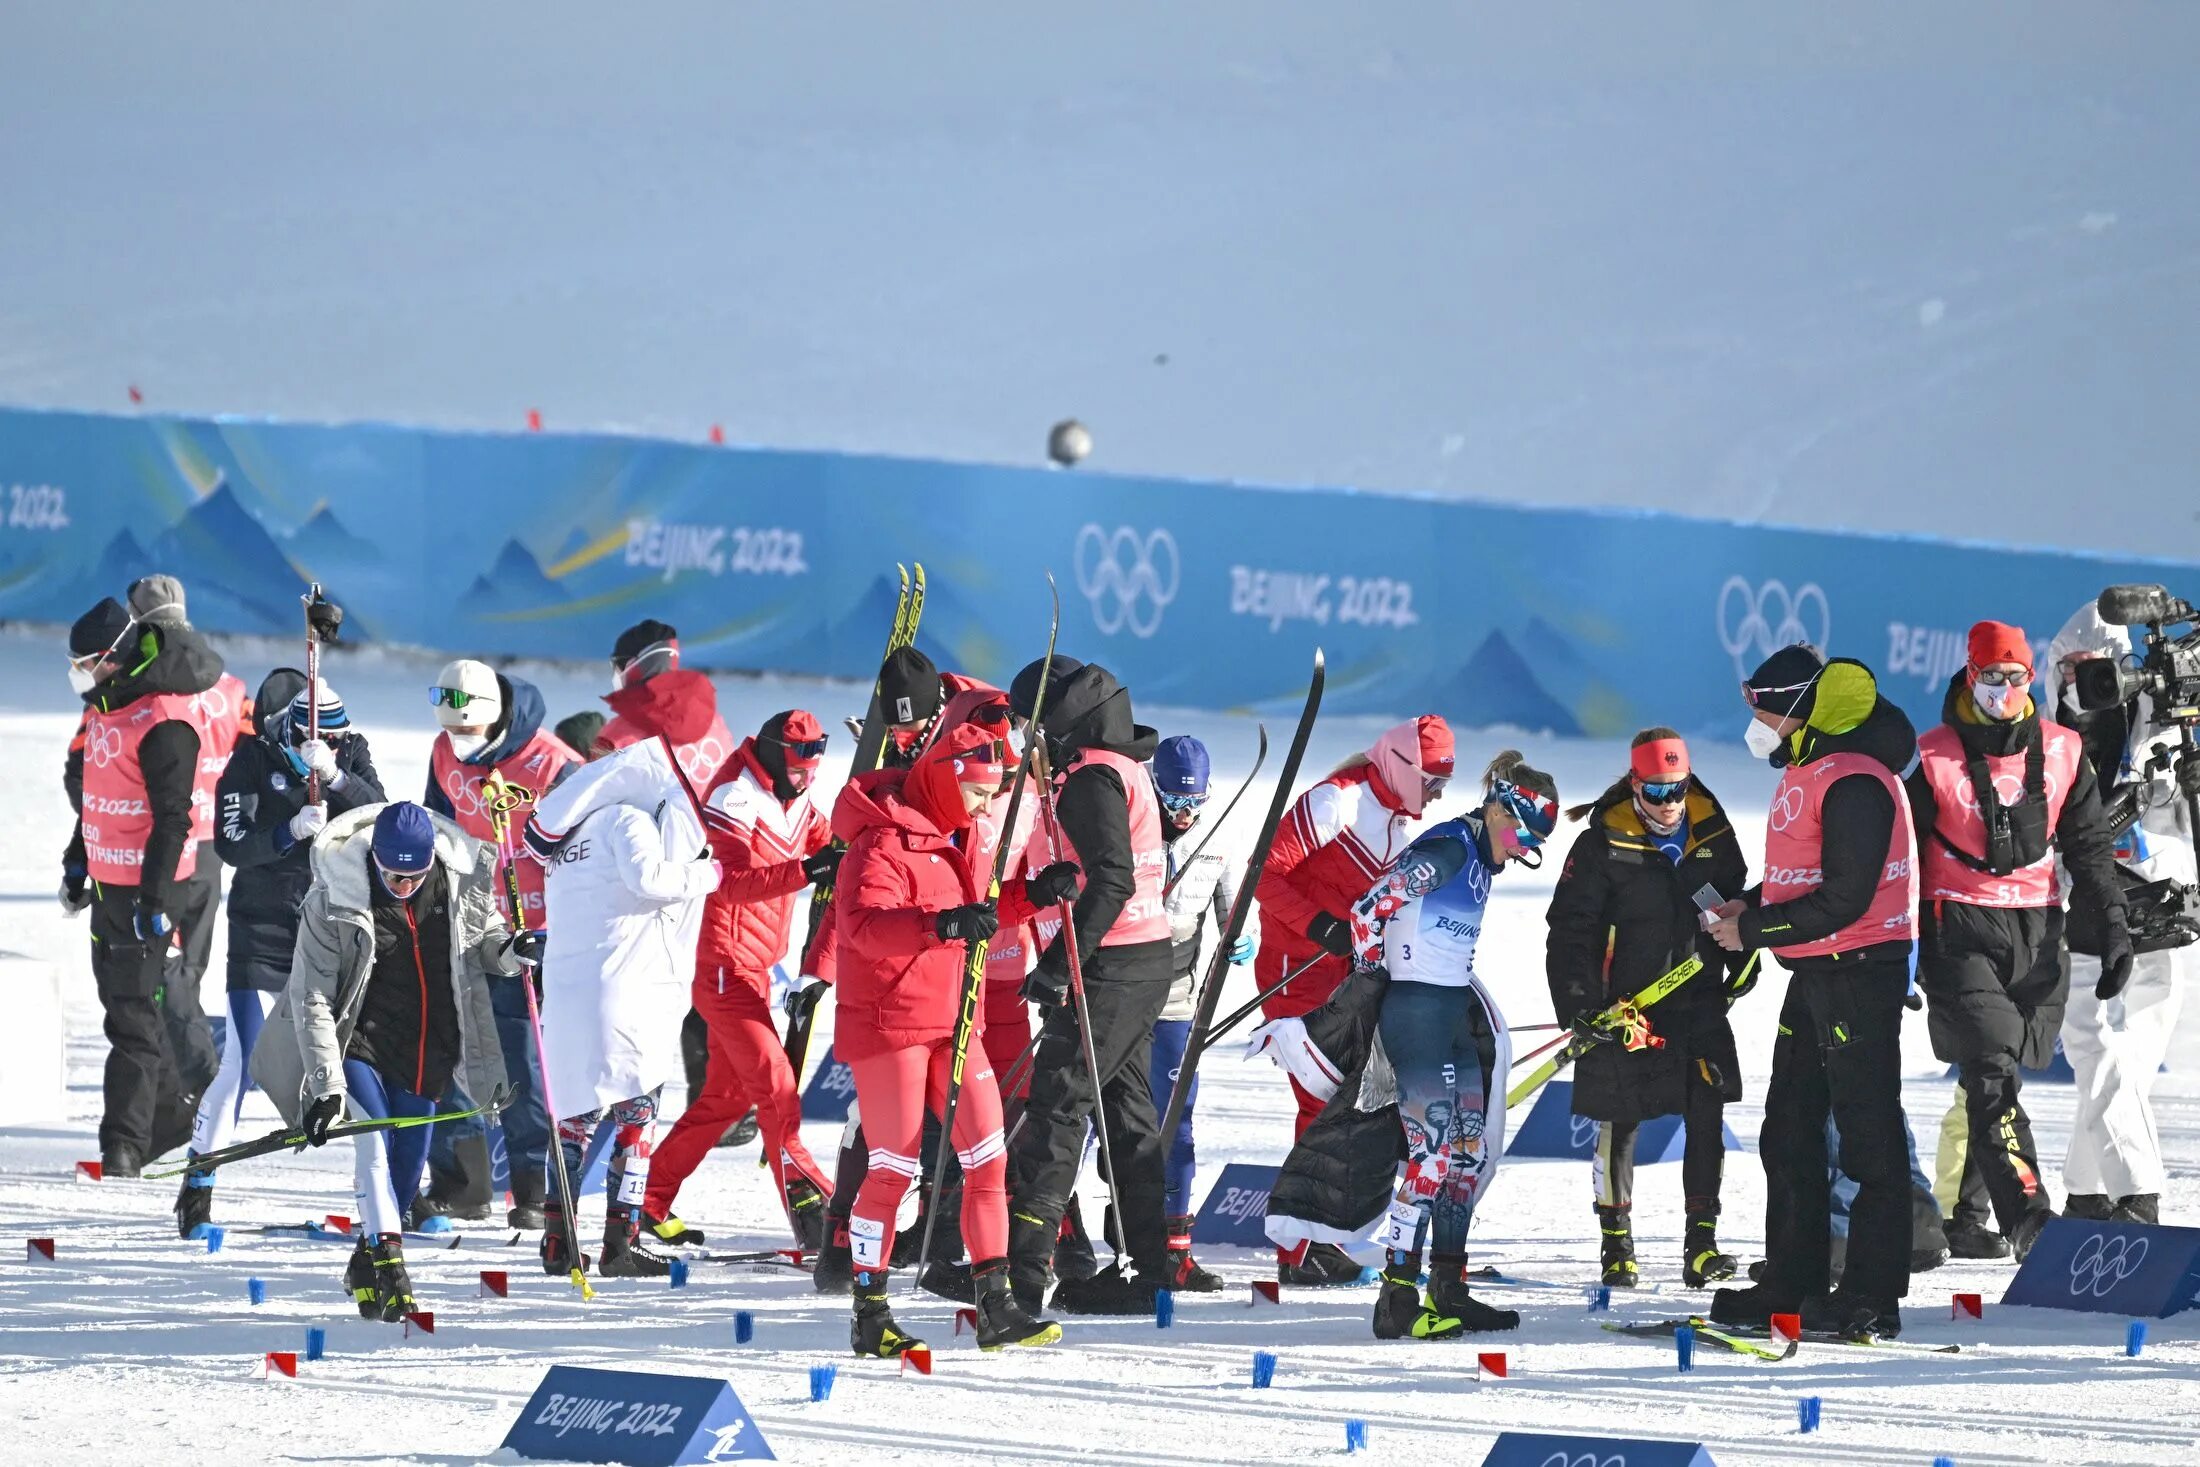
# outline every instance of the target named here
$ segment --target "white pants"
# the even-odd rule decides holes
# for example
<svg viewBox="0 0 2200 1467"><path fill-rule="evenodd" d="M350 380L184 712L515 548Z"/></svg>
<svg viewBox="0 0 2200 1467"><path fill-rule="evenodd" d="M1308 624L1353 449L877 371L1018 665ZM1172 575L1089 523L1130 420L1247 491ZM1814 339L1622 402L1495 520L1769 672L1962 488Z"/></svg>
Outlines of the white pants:
<svg viewBox="0 0 2200 1467"><path fill-rule="evenodd" d="M252 1087L248 1074L249 1057L244 1051L237 1014L241 1003L256 1006L259 1018L264 1022L278 995L269 992L239 990L226 994L229 1016L218 1073L203 1095L197 1114L190 1149L200 1156L231 1143L246 1095Z"/></svg>
<svg viewBox="0 0 2200 1467"><path fill-rule="evenodd" d="M2104 1003L2093 996L2101 961L2081 954L2071 954L2071 986L2062 1033L2063 1050L2075 1073L2076 1113L2064 1171L2064 1187L2068 1193L2100 1195L2111 1199L2162 1192L2166 1174L2150 1095L2172 1038L2182 1000L2180 980L2193 948L2139 955L2125 992Z"/></svg>

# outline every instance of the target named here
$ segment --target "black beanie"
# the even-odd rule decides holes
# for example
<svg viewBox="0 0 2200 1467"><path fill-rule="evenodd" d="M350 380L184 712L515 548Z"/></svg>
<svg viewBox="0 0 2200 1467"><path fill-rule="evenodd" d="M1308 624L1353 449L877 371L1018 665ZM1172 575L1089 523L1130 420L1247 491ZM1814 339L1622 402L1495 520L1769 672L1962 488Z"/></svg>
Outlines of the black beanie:
<svg viewBox="0 0 2200 1467"><path fill-rule="evenodd" d="M1036 702L1041 676L1048 660L1042 657L1031 662L1015 675L1010 686L1010 705L1014 715L1029 720ZM1085 666L1082 662L1065 654L1056 653L1052 660L1050 683L1057 686L1070 675Z"/></svg>
<svg viewBox="0 0 2200 1467"><path fill-rule="evenodd" d="M882 664L878 684L882 712L888 724L926 723L937 714L943 701L938 669L928 656L913 646L905 646L890 652Z"/></svg>
<svg viewBox="0 0 2200 1467"><path fill-rule="evenodd" d="M108 651L113 648L128 630L132 619L123 606L111 597L105 597L72 625L69 638L69 651L72 658L81 658Z"/></svg>
<svg viewBox="0 0 2200 1467"><path fill-rule="evenodd" d="M1784 717L1807 717L1814 704L1818 678L1826 664L1824 657L1808 643L1795 643L1777 651L1764 661L1746 681L1745 685L1753 695L1752 706Z"/></svg>
<svg viewBox="0 0 2200 1467"><path fill-rule="evenodd" d="M634 659L650 647L677 640L677 630L667 623L653 619L645 619L622 632L614 644L611 661L622 665Z"/></svg>

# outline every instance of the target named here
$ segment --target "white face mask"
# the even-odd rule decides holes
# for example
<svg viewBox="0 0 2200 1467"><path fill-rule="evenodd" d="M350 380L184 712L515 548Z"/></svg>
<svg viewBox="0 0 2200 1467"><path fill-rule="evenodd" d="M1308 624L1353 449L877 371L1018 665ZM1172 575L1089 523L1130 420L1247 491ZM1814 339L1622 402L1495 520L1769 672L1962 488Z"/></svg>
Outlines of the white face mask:
<svg viewBox="0 0 2200 1467"><path fill-rule="evenodd" d="M454 754L462 761L469 759L487 747L490 741L487 732L472 732L457 730L446 730Z"/></svg>
<svg viewBox="0 0 2200 1467"><path fill-rule="evenodd" d="M97 680L92 670L71 663L67 670L68 681L73 691L80 697L93 689Z"/></svg>
<svg viewBox="0 0 2200 1467"><path fill-rule="evenodd" d="M1971 690L1974 703L1983 714L1998 721L2008 718L2012 711L2022 707L2021 699L2028 695L2028 689L2008 684L1994 685L1981 682L1973 685Z"/></svg>
<svg viewBox="0 0 2200 1467"><path fill-rule="evenodd" d="M1751 754L1758 759L1769 759L1781 746L1782 738L1775 728L1758 719L1752 718L1745 733L1744 743Z"/></svg>

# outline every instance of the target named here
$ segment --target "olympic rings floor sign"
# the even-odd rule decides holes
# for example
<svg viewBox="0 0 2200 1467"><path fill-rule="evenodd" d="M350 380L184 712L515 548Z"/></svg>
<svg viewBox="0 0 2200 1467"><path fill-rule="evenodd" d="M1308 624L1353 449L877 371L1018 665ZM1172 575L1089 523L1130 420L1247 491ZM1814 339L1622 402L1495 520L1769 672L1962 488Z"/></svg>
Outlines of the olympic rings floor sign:
<svg viewBox="0 0 2200 1467"><path fill-rule="evenodd" d="M2060 1217L2049 1223L2005 1293L2003 1304L2110 1314L2127 1318L2166 1318L2192 1306L2200 1296L2200 1229L2123 1224Z"/></svg>
<svg viewBox="0 0 2200 1467"><path fill-rule="evenodd" d="M1483 1467L1718 1467L1708 1451L1699 1443L1671 1441L1563 1436L1507 1431L1500 1435L1483 1462Z"/></svg>

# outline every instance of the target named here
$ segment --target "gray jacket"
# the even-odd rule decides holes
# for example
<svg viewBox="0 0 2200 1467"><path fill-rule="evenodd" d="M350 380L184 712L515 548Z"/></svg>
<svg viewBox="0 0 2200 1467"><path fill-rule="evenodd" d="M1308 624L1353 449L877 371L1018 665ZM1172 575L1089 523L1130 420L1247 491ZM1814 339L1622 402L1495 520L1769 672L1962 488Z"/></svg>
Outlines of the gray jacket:
<svg viewBox="0 0 2200 1467"><path fill-rule="evenodd" d="M355 1024L375 951L369 867L373 821L384 806L376 803L333 818L312 849L313 884L304 900L288 984L272 1011L251 1056L252 1078L272 1099L288 1124L296 1125L313 1098L343 1092L343 1057ZM453 951L451 965L460 1033L459 1079L468 1095L484 1105L507 1083L491 1005L488 977L517 971L503 957L509 930L493 895L490 862L480 858L483 848L450 820L436 815L436 877L449 883Z"/></svg>

